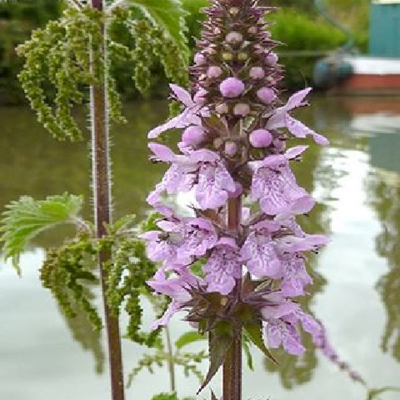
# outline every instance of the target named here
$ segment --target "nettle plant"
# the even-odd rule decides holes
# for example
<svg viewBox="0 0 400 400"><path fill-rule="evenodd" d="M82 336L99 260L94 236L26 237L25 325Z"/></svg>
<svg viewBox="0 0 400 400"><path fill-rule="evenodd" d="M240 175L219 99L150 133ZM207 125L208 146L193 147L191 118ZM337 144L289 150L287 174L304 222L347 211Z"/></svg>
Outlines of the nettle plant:
<svg viewBox="0 0 400 400"><path fill-rule="evenodd" d="M154 328L166 325L177 311L186 311L184 319L208 337L210 364L208 373L199 391L206 386L222 366L223 400L241 400L242 346L252 344L273 362L277 362L269 349L281 348L293 355L301 355L305 350L301 338L301 330L312 336L313 343L356 380L362 382L361 377L342 362L327 341L324 327L302 309L296 299L307 294L306 287L313 282L306 270L307 253L317 251L328 242L326 236L305 233L296 221L297 216L310 213L315 201L304 189L298 186L290 165L301 160L308 145L292 145L293 140L311 138L317 145L327 145L329 141L290 115L292 111L307 104L305 98L311 89L307 88L290 96L286 103L281 101L279 85L283 75L275 50L277 43L271 39L264 18L272 9L259 6L257 0L213 0L205 12L207 17L191 71L191 94L177 85L171 85L172 96L184 106L184 112L149 132L148 138L154 139L166 131L177 128L183 130L177 154L164 144L156 142L149 143L153 161L169 163L169 168L147 200L161 216L156 224L158 228L141 236L147 243L148 256L153 262L163 262L149 284L156 292L170 297L171 302L165 314L153 324ZM181 216L165 202L165 195L172 196L181 192L192 192L191 216Z"/></svg>
<svg viewBox="0 0 400 400"><path fill-rule="evenodd" d="M72 224L76 229L75 237L66 240L60 247L48 249L40 274L44 287L51 290L72 329L79 323L85 323L89 338L80 332L73 332L85 348L90 348L99 359L98 369L101 369L102 350L99 341L99 333L104 323L107 333L110 374L113 400L125 399L119 320L120 311L123 306L128 315L127 336L135 342L158 348L156 363L168 359L171 371L175 364L182 365L187 372L198 373L195 366L203 356L169 349L165 351L156 331L149 333L143 332L141 323L143 310L140 302L143 295L149 296L149 289L145 282L155 273L155 265L146 257L144 243L138 239L139 233L151 229L154 225L151 218L139 225L134 216L127 216L118 221L112 221L111 167L109 126L113 122L124 122L121 110L120 96L117 90L116 71L121 64L131 70L134 84L144 94L151 83L151 68L156 60L163 66L167 77L185 84L187 80L187 60L189 52L185 39L184 13L178 0L67 0L65 10L59 20L49 22L45 28L34 31L31 39L18 48L18 53L26 60L19 77L23 88L39 121L58 140L82 140L85 135L75 118L74 105L88 105L91 137L90 143L94 222L81 217L82 197L69 194L50 196L44 200L36 200L26 196L9 204L3 215L2 237L4 257L12 259L19 272L19 258L28 243L42 231L60 224ZM100 284L104 307L104 319L100 316L94 304L93 286ZM137 372L144 366L150 366L148 357L133 372ZM162 301L154 302L157 311L165 308Z"/></svg>

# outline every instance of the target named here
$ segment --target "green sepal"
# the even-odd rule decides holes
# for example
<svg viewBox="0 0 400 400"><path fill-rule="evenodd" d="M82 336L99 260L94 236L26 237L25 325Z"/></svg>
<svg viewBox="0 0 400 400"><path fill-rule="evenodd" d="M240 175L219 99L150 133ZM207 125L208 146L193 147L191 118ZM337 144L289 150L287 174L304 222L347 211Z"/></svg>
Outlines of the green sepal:
<svg viewBox="0 0 400 400"><path fill-rule="evenodd" d="M265 345L262 335L262 327L261 323L254 323L252 324L248 324L244 325L243 329L246 336L250 341L252 343L265 355L268 359L276 364L279 364L275 358L269 350Z"/></svg>
<svg viewBox="0 0 400 400"><path fill-rule="evenodd" d="M190 331L185 333L178 338L175 343L176 348L179 350L183 348L185 346L198 341L207 339L206 338L206 336L201 334L196 331Z"/></svg>
<svg viewBox="0 0 400 400"><path fill-rule="evenodd" d="M233 334L216 334L214 330L209 333L209 353L210 363L208 371L204 381L201 386L197 392L198 395L209 383L218 371L225 361L226 355L233 341Z"/></svg>

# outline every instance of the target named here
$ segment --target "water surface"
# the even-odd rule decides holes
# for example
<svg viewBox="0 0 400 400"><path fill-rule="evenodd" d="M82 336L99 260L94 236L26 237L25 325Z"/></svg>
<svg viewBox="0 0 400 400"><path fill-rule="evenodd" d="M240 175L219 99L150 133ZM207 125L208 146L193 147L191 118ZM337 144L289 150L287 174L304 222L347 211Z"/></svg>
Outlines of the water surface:
<svg viewBox="0 0 400 400"><path fill-rule="evenodd" d="M329 234L331 244L309 262L315 281L314 295L306 300L306 306L325 324L331 341L341 358L362 374L372 388L400 384L400 99L383 98L319 98L312 101L312 106L299 113L299 117L331 140L331 146L324 148L313 146L306 154L304 162L296 166L299 182L315 195L319 203L308 218L303 218L302 223L308 232ZM23 279L18 278L10 266L2 263L0 273L0 399L15 400L34 400L109 399L107 373L97 373L101 351L95 341L86 343L91 351L84 352L73 336L50 294L41 287L37 273L44 256L44 247L60 243L60 237L53 234L41 237L22 257ZM25 193L39 199L47 195L67 192L85 195L88 215L90 201L87 144L57 143L35 123L34 115L28 110L17 108L0 109L0 168L1 174L0 207ZM255 358L256 372L245 371L244 398L280 400L365 400L365 390L311 347L304 357L298 358L277 354L280 361L279 367L272 366L260 357ZM166 104L162 102L126 105L129 124L115 129L113 142L115 211L116 217L129 213L144 214L147 209L143 199L161 176L162 167L148 163L145 132L167 116ZM156 377L144 372L135 381L136 394L129 388L127 398L147 400L155 393L168 390L168 376L164 370L156 370ZM134 367L141 351L137 346L123 342L126 373ZM178 389L181 396L192 395L198 386L196 380L179 374ZM174 338L185 331L185 325L177 321L173 327ZM398 400L400 393L386 393L381 399ZM218 391L218 383L216 379L213 386Z"/></svg>

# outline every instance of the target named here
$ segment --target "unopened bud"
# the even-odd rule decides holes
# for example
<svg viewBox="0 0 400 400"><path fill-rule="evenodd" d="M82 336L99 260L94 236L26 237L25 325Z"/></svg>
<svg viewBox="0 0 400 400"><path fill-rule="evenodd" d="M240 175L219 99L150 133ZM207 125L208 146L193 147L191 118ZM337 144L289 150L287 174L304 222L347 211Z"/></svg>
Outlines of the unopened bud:
<svg viewBox="0 0 400 400"><path fill-rule="evenodd" d="M234 115L245 117L246 116L250 113L250 107L248 104L244 103L239 103L235 105L233 111Z"/></svg>
<svg viewBox="0 0 400 400"><path fill-rule="evenodd" d="M207 94L208 93L205 89L201 89L194 95L193 100L197 105L204 105L205 102L205 98L204 98Z"/></svg>
<svg viewBox="0 0 400 400"><path fill-rule="evenodd" d="M199 126L191 126L187 128L186 128L182 135L182 141L189 145L195 146L202 142L205 136L205 132L203 128Z"/></svg>
<svg viewBox="0 0 400 400"><path fill-rule="evenodd" d="M217 78L222 75L222 69L218 66L210 66L207 71L207 76L210 78Z"/></svg>
<svg viewBox="0 0 400 400"><path fill-rule="evenodd" d="M218 137L214 139L213 144L216 149L219 149L223 144L223 140L220 138Z"/></svg>
<svg viewBox="0 0 400 400"><path fill-rule="evenodd" d="M229 108L227 104L225 103L221 103L216 106L215 109L217 113L222 115L223 114L227 114L229 112Z"/></svg>
<svg viewBox="0 0 400 400"><path fill-rule="evenodd" d="M242 42L243 41L243 37L241 33L235 31L231 31L233 32L228 33L226 37L226 41L231 44L238 44Z"/></svg>
<svg viewBox="0 0 400 400"><path fill-rule="evenodd" d="M233 54L228 52L224 52L222 55L222 59L225 61L232 61L233 59Z"/></svg>
<svg viewBox="0 0 400 400"><path fill-rule="evenodd" d="M263 68L261 67L252 67L249 72L249 76L253 79L261 79L265 77L265 72Z"/></svg>
<svg viewBox="0 0 400 400"><path fill-rule="evenodd" d="M267 87L263 87L257 91L257 97L265 104L270 104L276 97L275 93L273 89Z"/></svg>
<svg viewBox="0 0 400 400"><path fill-rule="evenodd" d="M237 152L238 148L237 149L237 144L233 142L229 141L225 143L224 151L226 155L230 156L230 157L234 156Z"/></svg>
<svg viewBox="0 0 400 400"><path fill-rule="evenodd" d="M220 84L219 88L222 95L227 98L234 98L239 96L245 90L245 86L243 82L240 80L236 78L232 77L226 79Z"/></svg>
<svg viewBox="0 0 400 400"><path fill-rule="evenodd" d="M247 32L250 34L256 34L257 32L257 27L255 26L253 26L249 28Z"/></svg>
<svg viewBox="0 0 400 400"><path fill-rule="evenodd" d="M203 54L199 53L196 53L194 57L194 61L196 65L200 66L205 64L206 62L206 58Z"/></svg>
<svg viewBox="0 0 400 400"><path fill-rule="evenodd" d="M265 57L265 63L270 66L272 66L276 65L278 61L278 57L275 53L271 52Z"/></svg>
<svg viewBox="0 0 400 400"><path fill-rule="evenodd" d="M273 138L272 134L268 131L264 129L258 129L252 132L251 132L249 136L249 140L252 146L257 148L261 148L268 147L272 142Z"/></svg>

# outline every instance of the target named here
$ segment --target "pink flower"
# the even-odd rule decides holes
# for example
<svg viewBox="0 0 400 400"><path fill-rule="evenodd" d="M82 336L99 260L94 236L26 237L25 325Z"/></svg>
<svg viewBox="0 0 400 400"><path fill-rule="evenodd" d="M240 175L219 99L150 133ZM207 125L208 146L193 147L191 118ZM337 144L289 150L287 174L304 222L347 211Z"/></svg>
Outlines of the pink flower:
<svg viewBox="0 0 400 400"><path fill-rule="evenodd" d="M289 151L284 155L272 155L267 157L262 161L256 163L252 181L251 191L252 199L260 201L260 207L266 214L275 215L286 212L295 205L305 213L309 211L314 205L314 201L308 193L302 188L297 185L295 178L289 166L289 160L295 158L305 150L306 146L298 146Z"/></svg>
<svg viewBox="0 0 400 400"><path fill-rule="evenodd" d="M148 139L153 139L157 138L160 134L168 130L179 128L184 128L192 124L197 125L201 125L201 120L198 114L200 113L200 107L192 99L189 93L185 90L177 85L171 84L170 86L175 96L186 108L182 113L163 124L151 130L148 134Z"/></svg>
<svg viewBox="0 0 400 400"><path fill-rule="evenodd" d="M311 90L311 88L307 88L292 95L284 106L278 108L272 112L265 129L277 129L286 127L295 137L304 138L308 135L312 136L315 142L322 145L326 145L330 142L326 138L307 127L299 121L289 115L290 111L306 104L303 100Z"/></svg>
<svg viewBox="0 0 400 400"><path fill-rule="evenodd" d="M217 292L226 295L232 291L236 283L236 279L241 278L241 264L237 250L237 246L235 242L232 238L221 238L217 243L206 264L204 265L203 270L206 274L207 290L210 292Z"/></svg>

